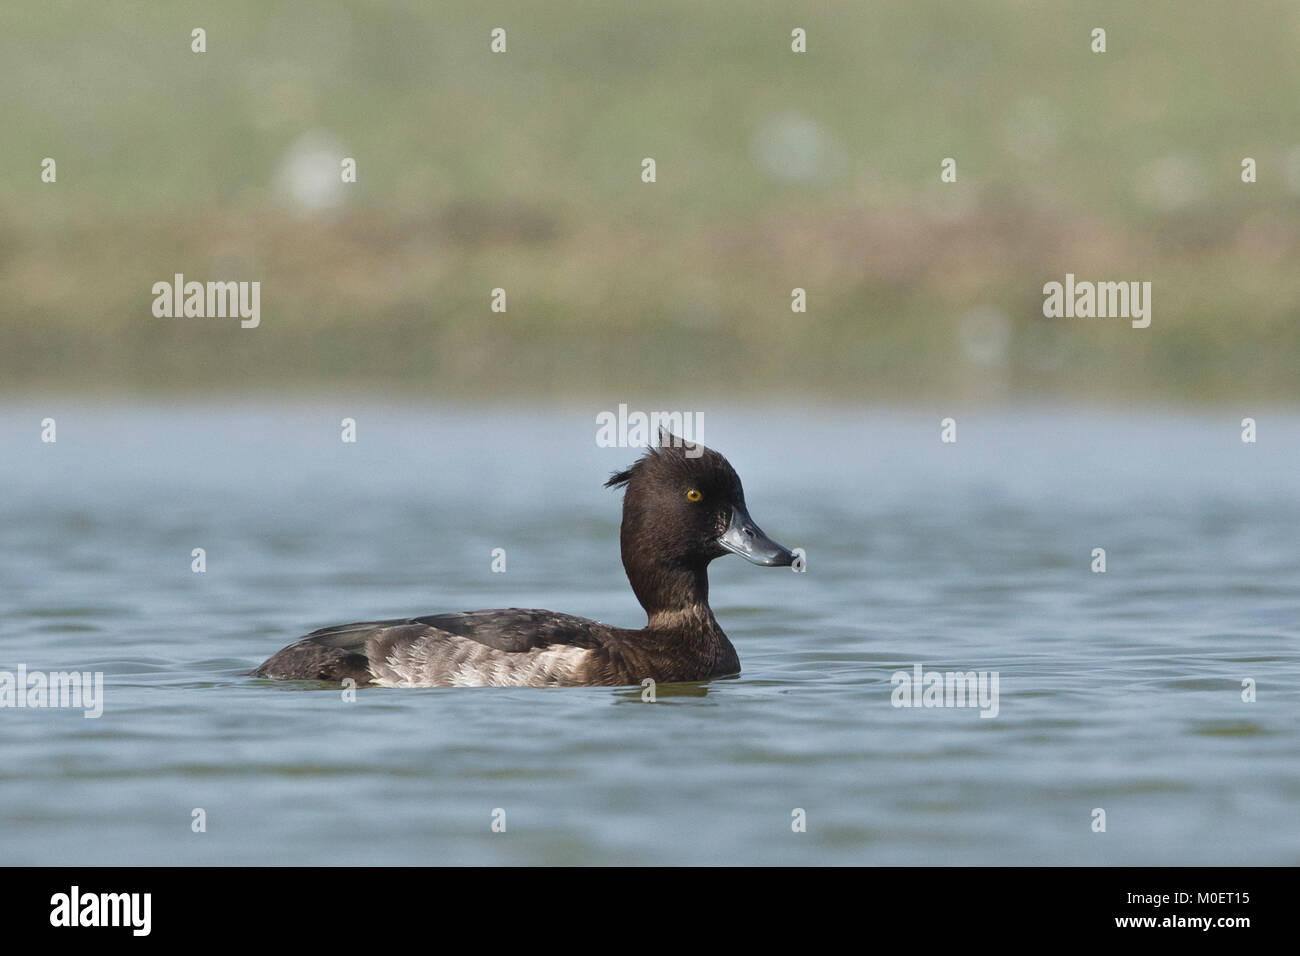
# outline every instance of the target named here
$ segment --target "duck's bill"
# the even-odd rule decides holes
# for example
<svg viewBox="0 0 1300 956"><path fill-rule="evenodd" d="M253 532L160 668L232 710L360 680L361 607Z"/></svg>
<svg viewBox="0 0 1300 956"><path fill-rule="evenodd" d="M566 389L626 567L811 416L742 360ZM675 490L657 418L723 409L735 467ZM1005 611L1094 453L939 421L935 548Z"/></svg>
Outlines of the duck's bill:
<svg viewBox="0 0 1300 956"><path fill-rule="evenodd" d="M752 563L763 566L792 566L795 557L790 550L770 539L753 521L743 507L734 507L728 529L718 539L718 544L726 550L739 555Z"/></svg>

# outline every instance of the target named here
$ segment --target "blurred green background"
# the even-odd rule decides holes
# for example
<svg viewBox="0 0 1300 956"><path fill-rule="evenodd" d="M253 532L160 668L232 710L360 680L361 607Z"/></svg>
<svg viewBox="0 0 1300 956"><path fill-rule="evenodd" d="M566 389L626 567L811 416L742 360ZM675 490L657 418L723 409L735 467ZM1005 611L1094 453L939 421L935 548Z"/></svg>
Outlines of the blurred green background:
<svg viewBox="0 0 1300 956"><path fill-rule="evenodd" d="M374 389L478 397L628 394L897 399L1293 400L1300 396L1300 224L1300 5L1277 2L1057 3L811 2L292 2L10 2L0 13L0 390ZM262 282L261 328L245 331L232 319L155 319L150 286L179 272L198 280L238 279ZM1143 331L1115 319L1044 319L1042 285L1070 272L1082 279L1152 281L1153 324ZM358 183L338 182L341 157L357 158ZM508 53L489 52L491 28L507 29ZM1242 184L1240 161L1256 158L1260 181ZM808 314L791 313L792 288L807 289ZM808 53L790 52L792 28L807 29ZM489 311L492 288L508 290L508 312ZM43 157L57 159L58 183L40 182ZM1090 52L1090 30L1106 28L1108 52ZM940 183L942 158L956 158L958 182ZM656 158L658 182L641 183L641 159ZM207 53L190 52L192 28L207 30Z"/></svg>

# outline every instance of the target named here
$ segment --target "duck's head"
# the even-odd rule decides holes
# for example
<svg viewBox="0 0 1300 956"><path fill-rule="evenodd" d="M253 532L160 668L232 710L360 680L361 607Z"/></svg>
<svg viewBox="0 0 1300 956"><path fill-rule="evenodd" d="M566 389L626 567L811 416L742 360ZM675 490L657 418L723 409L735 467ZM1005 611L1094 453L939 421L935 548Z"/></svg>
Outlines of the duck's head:
<svg viewBox="0 0 1300 956"><path fill-rule="evenodd" d="M765 535L748 513L740 478L724 456L702 445L688 443L666 431L661 431L659 448L652 448L628 469L613 475L605 485L611 487L625 486L621 540L624 565L640 598L637 578L658 569L704 570L709 562L728 553L738 554L755 564L767 566L792 566L794 554Z"/></svg>

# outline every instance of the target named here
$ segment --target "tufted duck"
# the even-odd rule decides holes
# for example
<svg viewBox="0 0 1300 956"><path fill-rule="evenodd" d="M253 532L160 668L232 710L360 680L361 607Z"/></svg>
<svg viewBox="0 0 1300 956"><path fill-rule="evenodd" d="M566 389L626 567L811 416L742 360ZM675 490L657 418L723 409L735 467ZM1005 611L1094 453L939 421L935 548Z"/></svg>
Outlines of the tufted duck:
<svg viewBox="0 0 1300 956"><path fill-rule="evenodd" d="M739 477L723 456L701 445L691 445L664 430L658 448L651 448L627 470L612 475L606 487L626 487L620 538L623 565L633 589L649 620L642 630L617 628L592 620L543 610L513 609L480 610L330 627L318 630L279 651L253 672L256 677L337 681L352 678L360 685L401 686L554 686L639 684L647 677L659 682L697 681L737 674L741 669L735 649L714 618L708 603L707 565L729 551L761 566L791 566L793 553L765 536L748 514Z"/></svg>

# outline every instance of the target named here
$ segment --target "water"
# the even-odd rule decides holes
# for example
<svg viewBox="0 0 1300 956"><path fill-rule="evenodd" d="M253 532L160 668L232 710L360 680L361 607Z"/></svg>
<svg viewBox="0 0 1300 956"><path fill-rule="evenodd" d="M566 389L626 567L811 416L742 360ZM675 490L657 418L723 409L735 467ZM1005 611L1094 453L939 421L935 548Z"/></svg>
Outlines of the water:
<svg viewBox="0 0 1300 956"><path fill-rule="evenodd" d="M712 570L713 608L743 659L740 679L662 688L651 705L634 689L376 689L346 704L337 689L260 681L242 675L293 637L330 623L480 607L539 606L633 626L643 621L617 561L618 495L599 484L633 452L594 447L594 409L480 410L317 402L162 406L66 401L0 406L0 668L103 670L106 702L99 720L71 710L0 710L0 861L11 864L463 864L467 863L1300 864L1300 656L1299 417L1265 410L1198 413L723 409L706 412L704 437L737 465L755 518L779 542L808 549L808 574L721 559ZM891 707L891 674L920 663L928 669L999 672L999 712ZM959 418L957 444L940 444L938 419L951 412ZM1239 441L1241 414L1260 418L1259 444ZM342 417L358 419L358 444L339 442ZM57 419L57 444L39 443L39 421ZM491 549L506 549L507 574L490 573ZM206 548L207 573L191 573L191 549ZM1090 572L1094 547L1107 549L1107 573ZM1107 833L1091 832L1093 808L1106 810ZM791 832L793 809L807 811L807 833ZM1258 701L1241 701L1244 678L1257 681ZM191 832L193 808L206 811L206 833ZM495 808L505 810L506 833L491 832Z"/></svg>

